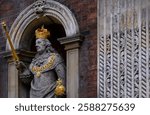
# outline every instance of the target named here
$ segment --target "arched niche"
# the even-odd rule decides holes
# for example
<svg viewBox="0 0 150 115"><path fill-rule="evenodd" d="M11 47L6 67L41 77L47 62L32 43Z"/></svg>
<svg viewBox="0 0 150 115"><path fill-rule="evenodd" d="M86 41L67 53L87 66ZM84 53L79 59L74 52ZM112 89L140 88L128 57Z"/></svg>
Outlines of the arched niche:
<svg viewBox="0 0 150 115"><path fill-rule="evenodd" d="M15 48L15 49L19 49L20 47L22 36L24 31L27 29L28 29L28 31L30 26L30 30L34 30L41 24L36 23L36 22L32 23L35 19L37 22L40 17L42 14L42 17L51 17L57 20L52 20L56 23L60 23L63 27L65 31L67 37L70 37L79 33L79 28L76 20L73 14L67 7L63 5L58 2L51 0L40 0L36 2L27 7L26 9L22 11L12 25L10 30L10 34L13 44ZM6 50L10 50L10 48L8 43L7 41ZM43 22L41 21L39 21L40 23L45 23L43 19ZM35 24L37 25L34 25Z"/></svg>
<svg viewBox="0 0 150 115"><path fill-rule="evenodd" d="M45 28L49 29L51 32L51 36L49 39L54 46L65 59L66 57L66 61L67 77L66 75L67 83L67 97L78 97L79 83L79 49L81 38L79 34L79 30L77 22L72 12L65 6L55 1L51 0L39 0L29 6L21 12L14 22L11 28L9 33L13 44L15 49L19 51L19 50L23 49L23 51L18 52L19 55L23 61L27 61L27 63L29 63L31 58L32 58L32 54L35 50L35 37L34 33L36 29L40 27L44 24ZM28 97L28 93L25 92L30 89L29 88L25 88L25 86L21 85L20 87L20 83L18 77L18 72L13 61L8 61L8 97ZM7 40L6 48L6 52L11 51ZM63 47L64 46L66 51L65 52Z"/></svg>

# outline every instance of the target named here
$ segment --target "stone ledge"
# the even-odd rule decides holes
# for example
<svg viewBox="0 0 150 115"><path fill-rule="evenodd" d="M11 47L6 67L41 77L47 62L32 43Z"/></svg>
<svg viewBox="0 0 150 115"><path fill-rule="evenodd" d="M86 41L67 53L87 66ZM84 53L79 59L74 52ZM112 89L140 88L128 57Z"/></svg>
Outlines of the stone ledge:
<svg viewBox="0 0 150 115"><path fill-rule="evenodd" d="M76 34L76 35L69 37L58 38L58 40L60 43L61 44L65 46L65 50L68 50L78 48L80 47L80 43L82 42L84 38L83 35L79 34Z"/></svg>
<svg viewBox="0 0 150 115"><path fill-rule="evenodd" d="M19 50L20 49L16 50L16 54L19 56L20 60L25 60L30 62L31 60L31 58L33 58L35 54L35 52L32 52L21 49ZM6 59L7 60L9 61L7 62L13 62L12 54L11 51L2 51L4 52L0 52L0 55L1 57ZM27 57L29 58L26 58Z"/></svg>

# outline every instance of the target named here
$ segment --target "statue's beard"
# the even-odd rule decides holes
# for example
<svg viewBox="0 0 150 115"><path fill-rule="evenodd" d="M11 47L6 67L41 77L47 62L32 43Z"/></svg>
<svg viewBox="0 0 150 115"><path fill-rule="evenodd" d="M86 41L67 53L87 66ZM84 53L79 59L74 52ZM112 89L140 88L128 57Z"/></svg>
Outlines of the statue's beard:
<svg viewBox="0 0 150 115"><path fill-rule="evenodd" d="M37 50L37 53L41 55L42 54L45 52L45 49L41 50Z"/></svg>
<svg viewBox="0 0 150 115"><path fill-rule="evenodd" d="M35 48L37 49L37 53L42 54L45 50L45 48L38 46Z"/></svg>

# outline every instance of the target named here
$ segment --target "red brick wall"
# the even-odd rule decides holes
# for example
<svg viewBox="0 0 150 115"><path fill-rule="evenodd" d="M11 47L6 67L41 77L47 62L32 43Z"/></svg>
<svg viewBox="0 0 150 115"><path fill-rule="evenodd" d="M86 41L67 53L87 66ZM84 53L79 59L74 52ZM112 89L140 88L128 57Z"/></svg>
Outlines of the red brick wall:
<svg viewBox="0 0 150 115"><path fill-rule="evenodd" d="M22 10L24 9L29 5L35 1L33 0L0 0L0 22L5 21L6 21L6 23L9 30L11 26L14 21ZM3 36L5 35L3 34L1 26L0 27L0 51L5 49L5 43L6 41Z"/></svg>
<svg viewBox="0 0 150 115"><path fill-rule="evenodd" d="M77 20L79 27L81 35L82 33L85 37L85 38L82 44L80 55L80 89L79 96L82 97L97 97L97 0L56 0L67 6L74 14Z"/></svg>
<svg viewBox="0 0 150 115"><path fill-rule="evenodd" d="M97 64L97 0L55 0L63 4L69 8L75 16L77 20L79 26L80 32L85 38L80 49L80 85L79 90L80 88L79 95L81 97L97 97L97 68L96 70ZM15 19L23 9L24 9L29 5L35 1L36 0L1 0L0 3L0 22L3 20L5 20L8 26L8 28L10 28ZM0 51L3 50L4 50L6 41L3 36L1 28L0 26ZM1 76L3 74L1 73L0 73ZM1 97L1 93L0 95Z"/></svg>

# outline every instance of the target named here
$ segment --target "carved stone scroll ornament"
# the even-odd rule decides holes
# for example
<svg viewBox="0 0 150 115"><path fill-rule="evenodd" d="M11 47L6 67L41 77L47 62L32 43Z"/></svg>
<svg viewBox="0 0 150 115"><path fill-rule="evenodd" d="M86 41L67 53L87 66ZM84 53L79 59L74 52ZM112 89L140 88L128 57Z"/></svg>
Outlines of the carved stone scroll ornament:
<svg viewBox="0 0 150 115"><path fill-rule="evenodd" d="M107 47L106 54L107 54L106 61L106 97L111 97L111 40L110 35L106 35L106 42L107 40L106 47L107 45L106 49Z"/></svg>
<svg viewBox="0 0 150 115"><path fill-rule="evenodd" d="M100 66L99 73L100 78L99 76L99 91L100 89L99 95L101 98L106 96L103 94L105 93L104 86L104 65L103 67L104 63L104 36L103 36L101 38L100 36L100 41L99 42L100 46L100 50L99 54L100 52L99 57L100 61L99 62Z"/></svg>
<svg viewBox="0 0 150 115"><path fill-rule="evenodd" d="M43 14L44 13L44 9L46 4L46 1L44 0L39 0L35 2L36 3L32 5L34 6L32 6L35 13L39 15Z"/></svg>
<svg viewBox="0 0 150 115"><path fill-rule="evenodd" d="M99 69L98 67L99 73L99 97L111 97L116 98L114 97L125 98L146 98L150 97L150 38L150 20L149 13L150 9L149 0L143 0L141 3L141 0L134 0L128 1L130 0L110 0L110 7L106 0L99 0L99 14L98 12L99 32L98 36L99 48L98 50L99 54ZM110 39L106 38L110 33ZM110 50L109 46L110 44Z"/></svg>

